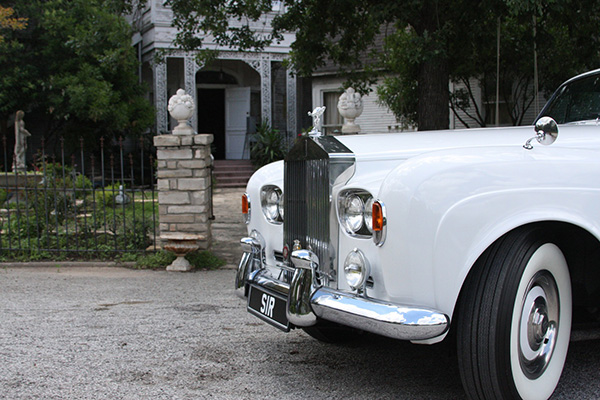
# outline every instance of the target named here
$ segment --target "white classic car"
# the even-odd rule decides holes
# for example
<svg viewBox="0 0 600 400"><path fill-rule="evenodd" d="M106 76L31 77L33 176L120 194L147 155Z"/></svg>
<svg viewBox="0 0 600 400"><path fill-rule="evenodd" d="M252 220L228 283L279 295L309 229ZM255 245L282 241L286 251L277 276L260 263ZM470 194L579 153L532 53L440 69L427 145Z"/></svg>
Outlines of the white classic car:
<svg viewBox="0 0 600 400"><path fill-rule="evenodd" d="M552 395L562 373L570 338L572 322L591 322L590 311L600 306L600 69L574 78L562 85L543 109L535 126L373 135L300 137L283 162L272 163L257 171L250 180L242 204L249 235L240 241L244 252L236 275L236 293L248 298L248 311L286 332L299 327L323 342L340 340L354 329L420 343L435 343L447 338L455 340L464 389L470 398L545 399Z"/></svg>

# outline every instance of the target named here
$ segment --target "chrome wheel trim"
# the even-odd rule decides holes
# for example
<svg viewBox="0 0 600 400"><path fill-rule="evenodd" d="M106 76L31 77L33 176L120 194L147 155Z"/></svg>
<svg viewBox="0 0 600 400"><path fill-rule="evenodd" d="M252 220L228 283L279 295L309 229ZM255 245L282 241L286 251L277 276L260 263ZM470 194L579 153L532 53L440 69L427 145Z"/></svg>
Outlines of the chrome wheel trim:
<svg viewBox="0 0 600 400"><path fill-rule="evenodd" d="M555 280L550 272L544 270L536 273L529 283L521 309L521 314L519 332L519 361L522 372L530 379L536 379L543 374L552 356L556 342L560 311L560 305L558 289Z"/></svg>
<svg viewBox="0 0 600 400"><path fill-rule="evenodd" d="M571 285L568 267L564 256L559 248L550 242L540 246L529 259L521 277L513 308L510 338L510 359L513 381L520 397L524 399L539 400L547 399L551 396L560 378L567 354L570 335L572 314ZM545 364L545 369L534 378L528 377L522 369L520 357L522 352L520 347L521 323L523 305L532 288L531 283L538 280L534 277L541 271L545 271L552 276L559 294L558 299L560 303L558 322L556 329L554 343L550 356Z"/></svg>

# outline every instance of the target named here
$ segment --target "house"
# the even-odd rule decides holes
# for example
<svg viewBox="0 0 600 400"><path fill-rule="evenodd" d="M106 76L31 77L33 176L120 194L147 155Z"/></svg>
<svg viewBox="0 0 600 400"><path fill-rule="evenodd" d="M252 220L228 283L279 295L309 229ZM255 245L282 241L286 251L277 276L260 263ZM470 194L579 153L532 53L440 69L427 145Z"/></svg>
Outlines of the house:
<svg viewBox="0 0 600 400"><path fill-rule="evenodd" d="M294 38L292 34L285 35L284 40L268 47L261 52L241 52L218 47L207 39L204 47L220 50L217 59L208 65L199 64L195 52L183 52L172 45L177 30L171 24L173 17L172 11L163 4L164 0L149 0L143 10L130 18L138 33L133 36L133 44L136 48L141 65L140 70L141 80L147 83L150 89L149 96L156 108L156 133L168 132L175 124L167 111L168 99L181 87L194 98L197 111L190 122L197 133L214 133L213 154L216 159L248 159L247 133L252 131L258 122L267 121L290 139L296 136L301 130L302 120L307 121L306 111L311 109L309 96L301 96L307 81L293 75L283 64ZM269 24L256 23L256 29L269 29ZM279 2L273 2L273 13L278 12ZM273 14L265 18L273 18Z"/></svg>
<svg viewBox="0 0 600 400"><path fill-rule="evenodd" d="M289 53L294 34L286 34L282 42L273 44L260 52L242 52L219 47L209 40L204 40L205 47L220 50L218 58L208 65L198 64L195 52L185 52L174 47L173 43L177 30L172 26L173 12L159 0L148 0L144 8L131 18L137 32L132 39L141 63L140 72L141 80L148 84L150 101L156 106L156 133L169 132L176 123L167 114L167 100L181 87L195 99L197 110L191 121L193 129L198 133L214 133L213 155L218 159L249 159L247 136L260 121L267 121L286 136L289 142L312 123L306 112L324 104L327 108L323 118L323 131L327 134L339 134L343 121L337 109L338 98L343 92L344 76L340 75L338 66L330 62L316 70L310 78L297 77L282 63ZM363 98L363 114L356 119L362 133L388 133L415 130L415 128L398 119L385 105L381 104L375 89ZM457 115L450 112L449 128L473 127L477 125L462 110ZM476 99L478 110L483 113L487 123L491 125L495 108L492 104L484 104L479 95ZM283 7L281 2L274 1L272 13L254 27L258 30L269 30L269 20ZM506 107L500 106L500 125L508 124ZM535 113L531 108L523 123L530 123ZM374 42L374 46L383 46L384 35ZM455 90L459 85L449 82L449 90ZM382 82L382 77L375 86Z"/></svg>

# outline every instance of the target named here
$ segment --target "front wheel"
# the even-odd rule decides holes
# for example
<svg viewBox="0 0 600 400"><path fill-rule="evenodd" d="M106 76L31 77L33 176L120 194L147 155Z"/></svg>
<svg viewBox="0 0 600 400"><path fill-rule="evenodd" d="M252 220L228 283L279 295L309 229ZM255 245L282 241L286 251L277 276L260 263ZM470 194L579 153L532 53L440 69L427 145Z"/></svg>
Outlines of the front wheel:
<svg viewBox="0 0 600 400"><path fill-rule="evenodd" d="M572 312L570 278L567 263L559 247L552 243L540 229L528 227L508 234L497 242L484 253L467 281L459 306L457 321L458 357L463 385L469 397L475 399L548 399L558 384L566 358L570 336Z"/></svg>

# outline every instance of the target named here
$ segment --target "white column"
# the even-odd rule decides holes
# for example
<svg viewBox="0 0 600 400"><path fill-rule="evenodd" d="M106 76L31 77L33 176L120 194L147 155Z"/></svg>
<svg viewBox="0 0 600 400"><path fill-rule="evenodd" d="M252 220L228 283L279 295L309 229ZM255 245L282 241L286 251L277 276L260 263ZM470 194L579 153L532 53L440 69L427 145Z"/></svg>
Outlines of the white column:
<svg viewBox="0 0 600 400"><path fill-rule="evenodd" d="M260 64L261 88L261 116L263 122L269 121L271 123L271 66L271 60L270 55L266 54L261 57Z"/></svg>
<svg viewBox="0 0 600 400"><path fill-rule="evenodd" d="M184 59L184 80L185 92L190 95L193 99L195 104L197 104L196 74L199 68L194 56L186 55ZM191 126L196 133L198 130L198 114L196 110L191 119Z"/></svg>
<svg viewBox="0 0 600 400"><path fill-rule="evenodd" d="M297 133L297 109L296 100L297 96L296 93L297 89L296 78L292 73L291 69L287 69L286 71L287 91L286 89L287 105L287 132L292 142Z"/></svg>
<svg viewBox="0 0 600 400"><path fill-rule="evenodd" d="M153 65L154 81L154 97L156 112L156 124L157 134L167 133L169 129L168 125L167 102L168 104L167 95L167 62L166 58L163 62L158 63L155 61Z"/></svg>

